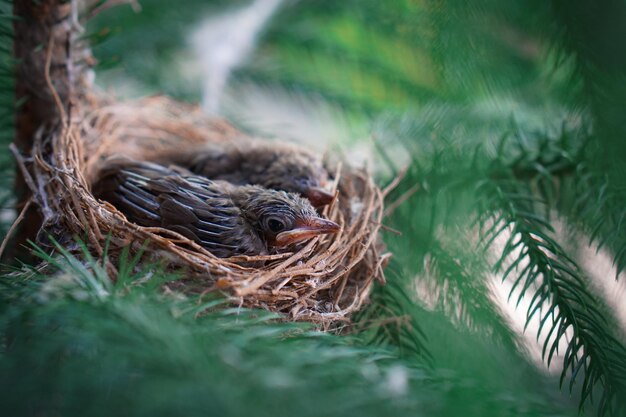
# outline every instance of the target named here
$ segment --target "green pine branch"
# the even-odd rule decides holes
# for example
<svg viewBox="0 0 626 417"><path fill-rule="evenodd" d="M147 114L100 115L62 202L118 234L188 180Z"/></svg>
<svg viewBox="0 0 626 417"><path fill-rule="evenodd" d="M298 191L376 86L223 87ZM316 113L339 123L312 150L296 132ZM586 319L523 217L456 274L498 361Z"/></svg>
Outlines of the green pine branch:
<svg viewBox="0 0 626 417"><path fill-rule="evenodd" d="M500 160L494 163L491 180L486 180L477 191L485 198L481 210L481 223L486 226L485 240L489 243L505 230L511 232L495 268L504 270L504 277L513 280L512 293L519 289L518 304L524 296L532 298L527 313L527 325L536 314L541 319L537 337L544 335L543 355L549 366L561 342L566 342L567 348L563 355L563 368L560 380L562 384L569 376L569 390L573 392L575 384L580 383L580 408L591 401L594 390L601 388L600 398L597 403L601 415L624 410L620 392L626 392L626 381L623 376L626 369L626 350L615 334L615 323L607 318L608 312L604 305L590 289L587 279L573 260L552 235L553 229L550 222L550 201L543 197L555 193L545 191L553 187L558 174L568 171L567 164L545 164L546 152L540 152L532 164L527 164L528 158L518 158L513 165L503 165Z"/></svg>
<svg viewBox="0 0 626 417"><path fill-rule="evenodd" d="M623 224L626 217L624 206L626 199L626 173L623 162L626 157L626 147L623 139L626 134L626 127L623 122L623 111L626 100L626 48L620 40L626 36L626 6L623 2L611 0L600 5L593 1L581 0L570 2L555 0L551 2L551 14L553 21L548 36L559 59L556 63L571 62L572 72L567 98L578 106L592 128L590 132L585 132L589 139L584 158L584 163L579 166L575 177L563 186L569 197L561 204L562 212L578 225L598 246L609 248L618 274L626 269L626 230Z"/></svg>
<svg viewBox="0 0 626 417"><path fill-rule="evenodd" d="M612 182L608 175L601 176L595 169L590 168L588 163L581 163L574 176L563 182L562 189L562 197L558 210L570 219L589 239L590 244L595 243L598 250L606 247L612 256L617 278L626 268L626 206L624 205L626 190L621 191L612 186Z"/></svg>
<svg viewBox="0 0 626 417"><path fill-rule="evenodd" d="M161 289L177 277L166 274L157 266L139 265L136 258L122 257L117 282L112 282L99 260L91 258L84 248L79 259L58 246L54 256L38 251L48 265L45 276L37 269L10 274L0 281L0 382L4 388L0 393L0 407L14 415L36 415L43 413L66 415L169 415L176 413L193 416L217 413L225 416L293 414L304 415L410 415L414 416L453 415L459 411L458 396L464 396L463 408L468 416L517 416L521 410L534 416L546 411L559 414L567 413L567 406L547 397L509 385L484 383L480 375L446 370L430 370L398 360L392 351L364 345L355 337L339 337L317 332L308 325L280 322L275 315L265 312L226 307L220 298L190 297Z"/></svg>
<svg viewBox="0 0 626 417"><path fill-rule="evenodd" d="M427 365L432 362L432 356L429 350L427 337L422 330L419 323L419 315L420 309L416 304L414 298L410 295L411 287L407 287L397 265L393 261L387 271L387 282L383 285L376 285L370 296L370 303L354 317L356 332L369 345L386 347L396 350L401 358L418 364Z"/></svg>
<svg viewBox="0 0 626 417"><path fill-rule="evenodd" d="M472 243L465 239L461 238L454 249L441 247L440 242L433 242L429 253L431 284L435 286L438 297L437 308L444 312L461 326L483 334L499 342L504 346L514 352L520 348L518 339L492 298L488 283L488 266L473 254L463 252L463 244L467 248L472 247Z"/></svg>

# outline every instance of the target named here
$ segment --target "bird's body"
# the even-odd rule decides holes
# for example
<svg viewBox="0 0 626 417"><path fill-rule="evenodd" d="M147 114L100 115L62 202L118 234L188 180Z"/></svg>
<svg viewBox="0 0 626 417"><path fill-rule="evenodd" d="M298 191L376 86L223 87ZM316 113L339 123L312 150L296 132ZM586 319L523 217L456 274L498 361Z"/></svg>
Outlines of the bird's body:
<svg viewBox="0 0 626 417"><path fill-rule="evenodd" d="M107 164L93 190L94 195L110 202L131 221L142 226L167 228L193 240L219 257L239 255L259 255L271 253L319 234L337 232L339 228L336 224L319 216L309 202L294 194L266 189L258 186L238 186L222 181L212 181L200 176L189 175L152 163L138 162L126 159L116 159Z"/></svg>
<svg viewBox="0 0 626 417"><path fill-rule="evenodd" d="M316 208L328 204L334 196L322 187L329 177L322 164L321 159L305 149L290 144L262 141L251 141L242 146L235 143L217 144L207 144L197 148L187 149L176 154L169 154L166 160L161 161L182 166L194 173L215 180L224 180L237 185L258 185L266 188L296 193L308 198Z"/></svg>

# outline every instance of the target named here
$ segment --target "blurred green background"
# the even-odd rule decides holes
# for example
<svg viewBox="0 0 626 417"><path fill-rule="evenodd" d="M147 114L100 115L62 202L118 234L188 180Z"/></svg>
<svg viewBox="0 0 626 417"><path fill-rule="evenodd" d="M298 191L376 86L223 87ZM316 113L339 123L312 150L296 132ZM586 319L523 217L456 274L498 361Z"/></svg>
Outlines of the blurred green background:
<svg viewBox="0 0 626 417"><path fill-rule="evenodd" d="M160 285L174 278L154 266L139 268L126 259L119 282L112 285L95 259L82 262L68 253L41 256L55 265L52 279L27 266L0 280L0 374L2 407L13 415L338 415L523 416L625 415L626 371L625 331L626 204L626 2L562 1L430 0L186 1L142 0L139 8L124 5L108 9L90 22L86 32L98 61L96 81L99 89L124 99L159 93L201 104L208 112L223 115L244 130L267 137L297 141L322 152L340 151L352 165L368 164L382 186L406 169L403 179L389 197L383 239L394 256L387 272L387 284L375 286L370 304L340 336L323 334L308 326L277 323L266 313L219 308L219 302L162 294ZM9 2L2 9L2 120L2 143L11 141L12 93ZM2 226L6 231L12 219L11 160L3 151Z"/></svg>

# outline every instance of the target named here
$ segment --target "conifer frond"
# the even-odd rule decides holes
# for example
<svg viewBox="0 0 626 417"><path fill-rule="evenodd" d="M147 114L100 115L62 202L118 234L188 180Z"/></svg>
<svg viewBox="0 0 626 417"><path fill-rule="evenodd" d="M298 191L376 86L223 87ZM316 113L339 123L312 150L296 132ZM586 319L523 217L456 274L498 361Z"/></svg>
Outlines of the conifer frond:
<svg viewBox="0 0 626 417"><path fill-rule="evenodd" d="M601 5L589 0L569 1L555 0L550 2L554 24L550 33L551 41L563 60L568 59L573 63L573 78L578 88L569 89L568 99L576 103L592 119L593 137L587 150L586 166L588 177L584 178L590 189L581 191L590 197L599 199L596 208L589 207L590 202L580 202L583 210L579 213L586 222L586 228L601 245L606 245L612 249L618 273L626 267L626 233L622 225L625 212L622 208L626 199L626 171L624 163L626 159L626 128L623 115L626 98L626 43L619 41L626 38L626 4L619 0L608 0Z"/></svg>
<svg viewBox="0 0 626 417"><path fill-rule="evenodd" d="M536 415L548 411L559 414L567 413L566 406L531 390L519 390L516 385L484 384L477 375L429 369L395 359L392 351L363 345L353 337L338 337L313 331L308 325L278 322L275 316L266 312L224 307L219 298L185 297L172 291L164 293L150 284L154 279L162 283L163 271L151 266L117 268L129 276L120 276L116 284L103 275L97 260L80 261L65 251L59 256L45 277L35 270L4 277L0 284L0 382L4 388L0 394L0 407L17 415L33 415L41 412L65 415L205 415L214 413L227 416L255 415L270 416L280 413L306 416L379 415L446 416L459 412L459 396L466 398L461 404L467 416L514 415L521 409Z"/></svg>
<svg viewBox="0 0 626 417"><path fill-rule="evenodd" d="M585 160L578 165L575 175L563 182L562 187L562 198L559 205L559 211L582 230L589 239L589 243L596 243L598 248L607 248L613 257L613 263L616 270L616 279L626 268L626 204L626 190L620 190L615 187L608 176L600 176L597 170L591 168Z"/></svg>
<svg viewBox="0 0 626 417"><path fill-rule="evenodd" d="M484 182L478 191L483 198L481 209L483 226L491 221L484 239L491 242L497 234L508 229L510 233L495 268L504 270L504 279L510 279L513 283L511 293L518 289L517 303L526 296L531 298L527 313L527 324L537 315L540 319L537 337L545 337L542 354L549 366L561 343L566 342L567 348L563 353L563 369L561 375L561 385L569 376L569 390L573 392L575 384L580 384L581 408L590 401L595 390L601 386L600 398L597 402L601 416L624 408L620 392L626 392L626 382L623 376L626 369L626 350L614 333L615 326L607 316L607 311L589 287L588 281L574 261L554 238L550 218L551 202L545 196L554 195L555 179L562 170L562 165L552 163L547 152L543 151L530 158L528 153L519 156L511 166L495 161L490 179Z"/></svg>
<svg viewBox="0 0 626 417"><path fill-rule="evenodd" d="M437 296L436 307L457 323L472 330L488 336L514 351L518 349L517 337L510 327L491 296L488 280L488 265L473 254L464 253L462 246L471 247L472 243L465 239L460 238L456 245L448 245L445 249L440 242L432 242L429 259L429 267L430 285L434 287L434 291ZM450 246L455 246L453 250Z"/></svg>
<svg viewBox="0 0 626 417"><path fill-rule="evenodd" d="M406 280L402 276L397 265L392 261L387 274L387 282L383 285L377 285L372 292L370 303L365 309L356 315L355 320L357 332L369 344L395 349L401 357L414 363L427 364L433 359L428 349L427 337L421 329L419 324L418 315L419 307L415 305L415 301L411 293L412 287L406 287Z"/></svg>
<svg viewBox="0 0 626 417"><path fill-rule="evenodd" d="M488 284L489 268L481 254L473 249L476 244L471 238L474 192L475 186L483 178L484 169L477 165L484 165L485 154L475 141L485 140L494 135L490 130L510 123L507 118L500 120L492 118L488 129L480 120L480 111L476 109L432 106L423 110L419 118L407 117L384 117L376 128L378 150L389 171L395 174L401 169L395 162L395 155L404 153L412 158L401 182L388 197L388 205L394 209L385 223L402 234L387 233L385 237L403 277L403 286L413 300L445 313L449 320L463 328L467 327L500 342L509 348L517 350L517 339L491 299ZM387 299L386 306L394 305L394 299ZM397 207L394 201L403 200Z"/></svg>

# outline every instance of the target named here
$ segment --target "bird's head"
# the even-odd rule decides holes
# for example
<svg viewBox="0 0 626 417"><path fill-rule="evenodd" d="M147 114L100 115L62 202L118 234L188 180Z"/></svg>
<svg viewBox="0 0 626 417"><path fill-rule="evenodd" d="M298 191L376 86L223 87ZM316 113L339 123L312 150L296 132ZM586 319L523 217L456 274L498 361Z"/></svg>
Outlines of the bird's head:
<svg viewBox="0 0 626 417"><path fill-rule="evenodd" d="M270 248L282 248L305 241L319 235L325 234L336 233L340 230L340 226L336 223L327 219L320 217L309 201L295 194L282 191L270 190L256 186L237 187L232 196L233 200L239 207L247 220L261 235Z"/></svg>
<svg viewBox="0 0 626 417"><path fill-rule="evenodd" d="M270 143L257 146L249 149L250 154L248 158L249 168L254 174L250 181L266 188L300 194L308 199L314 207L321 207L330 203L335 196L323 187L328 179L328 174L323 166L320 158L301 148L284 144L274 145Z"/></svg>

